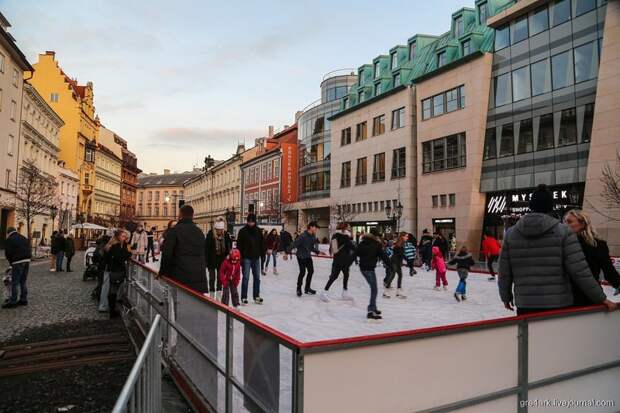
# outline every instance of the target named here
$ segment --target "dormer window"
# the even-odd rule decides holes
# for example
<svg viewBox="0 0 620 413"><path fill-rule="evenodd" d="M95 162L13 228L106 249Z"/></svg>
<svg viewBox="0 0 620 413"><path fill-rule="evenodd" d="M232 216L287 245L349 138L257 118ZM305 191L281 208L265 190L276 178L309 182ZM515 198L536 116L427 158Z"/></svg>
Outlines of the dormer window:
<svg viewBox="0 0 620 413"><path fill-rule="evenodd" d="M412 61L414 60L416 53L416 44L417 43L413 42L409 45L409 60Z"/></svg>
<svg viewBox="0 0 620 413"><path fill-rule="evenodd" d="M375 84L374 89L374 96L378 96L380 93L380 84Z"/></svg>
<svg viewBox="0 0 620 413"><path fill-rule="evenodd" d="M486 25L486 21L488 17L488 6L487 2L485 2L479 4L478 13L479 19L479 23L482 25Z"/></svg>
<svg viewBox="0 0 620 413"><path fill-rule="evenodd" d="M466 56L470 54L471 52L471 39L470 41L469 39L462 42L462 56Z"/></svg>
<svg viewBox="0 0 620 413"><path fill-rule="evenodd" d="M358 92L358 103L362 103L364 99L364 93L362 92Z"/></svg>
<svg viewBox="0 0 620 413"><path fill-rule="evenodd" d="M360 87L363 83L363 72L361 69L359 72L358 79L358 83Z"/></svg>
<svg viewBox="0 0 620 413"><path fill-rule="evenodd" d="M374 65L374 76L375 78L379 78L380 74L380 62L375 62Z"/></svg>
<svg viewBox="0 0 620 413"><path fill-rule="evenodd" d="M347 98L343 98L343 103L344 109L347 109L349 106L349 99Z"/></svg>
<svg viewBox="0 0 620 413"><path fill-rule="evenodd" d="M393 76L393 83L394 87L400 86L401 84L400 78L400 74L398 73Z"/></svg>
<svg viewBox="0 0 620 413"><path fill-rule="evenodd" d="M454 20L454 27L455 37L459 37L464 33L464 29L463 18L461 15Z"/></svg>
<svg viewBox="0 0 620 413"><path fill-rule="evenodd" d="M398 67L398 57L397 52L393 52L391 56L391 68L392 70Z"/></svg>
<svg viewBox="0 0 620 413"><path fill-rule="evenodd" d="M437 53L437 67L441 67L445 65L446 63L446 52L444 51Z"/></svg>

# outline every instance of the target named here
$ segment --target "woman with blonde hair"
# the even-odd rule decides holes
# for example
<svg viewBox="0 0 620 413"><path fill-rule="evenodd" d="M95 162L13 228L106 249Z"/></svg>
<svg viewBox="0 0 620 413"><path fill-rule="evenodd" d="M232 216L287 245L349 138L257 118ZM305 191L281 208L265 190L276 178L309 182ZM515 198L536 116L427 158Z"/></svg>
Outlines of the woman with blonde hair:
<svg viewBox="0 0 620 413"><path fill-rule="evenodd" d="M125 230L119 229L115 231L114 235L109 241L104 248L103 264L104 266L104 278L100 296L100 300L99 311L109 311L110 318L117 317L116 305L117 293L121 285L125 279L126 262L131 256L131 252L127 243L128 234Z"/></svg>
<svg viewBox="0 0 620 413"><path fill-rule="evenodd" d="M600 283L600 273L602 272L606 281L616 289L615 295L620 294L620 276L614 266L609 255L609 250L606 242L600 238L592 224L589 215L582 210L574 209L567 212L564 217L564 221L571 231L576 234L581 245L585 257L589 267L595 279ZM587 305L594 304L577 288L573 288L574 300L574 305Z"/></svg>

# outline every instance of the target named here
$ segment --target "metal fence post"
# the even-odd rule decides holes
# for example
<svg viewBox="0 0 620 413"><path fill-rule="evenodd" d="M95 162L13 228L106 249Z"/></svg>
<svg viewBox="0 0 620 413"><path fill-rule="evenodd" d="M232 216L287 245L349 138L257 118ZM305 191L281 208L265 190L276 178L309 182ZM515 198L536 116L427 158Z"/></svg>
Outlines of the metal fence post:
<svg viewBox="0 0 620 413"><path fill-rule="evenodd" d="M292 411L295 413L303 413L304 406L303 405L303 386L304 364L304 356L298 348L293 351L292 373L292 377L293 381L292 386Z"/></svg>
<svg viewBox="0 0 620 413"><path fill-rule="evenodd" d="M518 385L519 389L518 398L518 413L527 413L528 411L527 403L528 399L528 384L529 376L528 369L529 353L528 349L529 341L529 329L527 320L524 319L518 322Z"/></svg>
<svg viewBox="0 0 620 413"><path fill-rule="evenodd" d="M225 412L229 413L233 413L233 387L232 383L233 369L233 342L234 338L233 329L233 320L230 314L226 313L226 358L225 391Z"/></svg>

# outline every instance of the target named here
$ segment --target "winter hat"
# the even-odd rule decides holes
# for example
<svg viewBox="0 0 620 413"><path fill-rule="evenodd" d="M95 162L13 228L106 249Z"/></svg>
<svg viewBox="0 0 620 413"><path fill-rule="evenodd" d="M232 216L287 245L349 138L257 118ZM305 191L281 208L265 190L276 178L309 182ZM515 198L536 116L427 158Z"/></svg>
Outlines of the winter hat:
<svg viewBox="0 0 620 413"><path fill-rule="evenodd" d="M230 251L229 256L231 260L239 260L241 256L240 251L237 249L235 248Z"/></svg>
<svg viewBox="0 0 620 413"><path fill-rule="evenodd" d="M257 223L256 222L256 215L252 213L250 213L247 215L246 222L250 223L249 222Z"/></svg>
<svg viewBox="0 0 620 413"><path fill-rule="evenodd" d="M529 207L532 212L541 213L549 213L553 211L554 207L553 195L547 188L546 184L540 184L537 188L532 195L529 202Z"/></svg>
<svg viewBox="0 0 620 413"><path fill-rule="evenodd" d="M222 221L217 221L216 223L215 221L214 228L217 230L224 230L225 228L225 223Z"/></svg>

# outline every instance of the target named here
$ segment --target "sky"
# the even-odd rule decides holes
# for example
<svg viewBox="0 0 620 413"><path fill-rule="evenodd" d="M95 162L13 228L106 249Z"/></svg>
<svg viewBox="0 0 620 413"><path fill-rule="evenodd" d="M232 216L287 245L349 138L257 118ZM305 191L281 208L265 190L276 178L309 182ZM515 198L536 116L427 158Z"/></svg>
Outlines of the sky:
<svg viewBox="0 0 620 413"><path fill-rule="evenodd" d="M93 0L0 0L0 10L12 25L10 31L31 63L36 63L39 54L52 49L64 72L82 83L94 82L95 106L103 125L127 140L131 150L138 155L139 167L146 172L182 171L201 166L206 155L224 160L234 153L239 142L253 147L254 139L267 134L268 125L274 125L277 131L294 122L294 114L320 97L320 83L324 74L336 69L357 68L398 44L405 44L415 33L440 34L449 30L451 14L462 7L474 7L474 0L436 0L431 4L418 1L285 1Z"/></svg>

